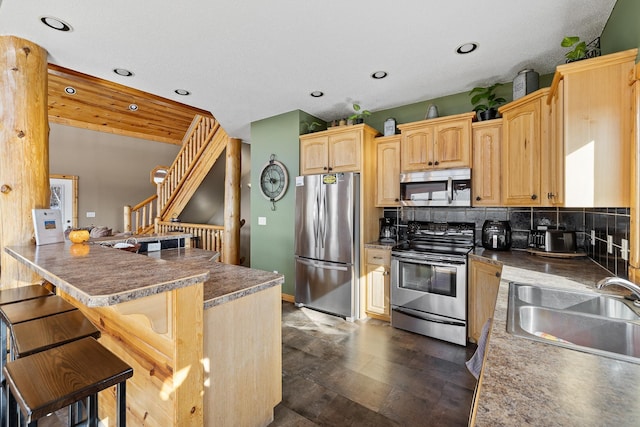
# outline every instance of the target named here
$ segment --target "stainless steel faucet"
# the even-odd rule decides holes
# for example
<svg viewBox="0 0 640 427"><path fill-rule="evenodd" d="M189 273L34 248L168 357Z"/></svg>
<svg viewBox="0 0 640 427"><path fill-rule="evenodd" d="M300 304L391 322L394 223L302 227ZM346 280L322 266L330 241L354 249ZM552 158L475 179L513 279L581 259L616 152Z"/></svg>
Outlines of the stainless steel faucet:
<svg viewBox="0 0 640 427"><path fill-rule="evenodd" d="M597 282L596 287L598 289L602 289L605 287L612 285L617 285L625 288L629 290L634 294L637 299L636 299L633 304L640 307L640 287L634 283L628 280L621 278L613 276L614 277L607 277Z"/></svg>

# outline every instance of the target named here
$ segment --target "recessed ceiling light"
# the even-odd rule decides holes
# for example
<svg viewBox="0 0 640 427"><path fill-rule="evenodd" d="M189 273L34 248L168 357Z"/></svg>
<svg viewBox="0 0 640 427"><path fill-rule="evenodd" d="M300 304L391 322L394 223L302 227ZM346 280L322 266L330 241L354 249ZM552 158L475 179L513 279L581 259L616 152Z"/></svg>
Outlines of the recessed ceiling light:
<svg viewBox="0 0 640 427"><path fill-rule="evenodd" d="M116 68L112 70L114 71L113 72L121 76L129 77L134 75L134 73L128 70L120 68Z"/></svg>
<svg viewBox="0 0 640 427"><path fill-rule="evenodd" d="M456 49L456 53L461 54L468 54L476 50L479 46L479 44L475 42L468 42L457 47Z"/></svg>
<svg viewBox="0 0 640 427"><path fill-rule="evenodd" d="M40 18L41 22L51 28L60 31L67 32L72 31L72 27L65 22L57 18L46 16Z"/></svg>
<svg viewBox="0 0 640 427"><path fill-rule="evenodd" d="M76 93L76 89L70 86L68 86L64 88L65 93L71 95L75 95Z"/></svg>
<svg viewBox="0 0 640 427"><path fill-rule="evenodd" d="M310 93L310 96L317 98L321 97L325 94L321 91L314 91Z"/></svg>
<svg viewBox="0 0 640 427"><path fill-rule="evenodd" d="M185 96L192 94L188 91L184 89L176 89L174 92L179 95L184 96Z"/></svg>
<svg viewBox="0 0 640 427"><path fill-rule="evenodd" d="M137 111L139 107L138 106L137 104L133 103L129 105L128 108L131 111Z"/></svg>
<svg viewBox="0 0 640 427"><path fill-rule="evenodd" d="M384 71L379 71L372 73L371 76L374 79L382 79L388 76L388 73Z"/></svg>

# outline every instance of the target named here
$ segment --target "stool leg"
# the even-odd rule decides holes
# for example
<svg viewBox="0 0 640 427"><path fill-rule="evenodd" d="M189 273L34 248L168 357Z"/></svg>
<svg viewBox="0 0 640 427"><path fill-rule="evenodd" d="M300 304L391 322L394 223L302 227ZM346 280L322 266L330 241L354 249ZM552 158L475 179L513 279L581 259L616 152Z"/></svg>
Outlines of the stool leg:
<svg viewBox="0 0 640 427"><path fill-rule="evenodd" d="M121 381L123 382L117 384L116 389L117 409L117 414L116 425L119 427L126 427L126 381Z"/></svg>
<svg viewBox="0 0 640 427"><path fill-rule="evenodd" d="M0 353L1 353L0 358L0 382L4 388L5 382L3 369L7 361L7 343L8 339L7 326L4 321L5 320L0 319L0 342L2 346Z"/></svg>
<svg viewBox="0 0 640 427"><path fill-rule="evenodd" d="M87 400L88 402L86 410L87 410L87 427L98 427L98 395L99 394L95 393L89 396Z"/></svg>
<svg viewBox="0 0 640 427"><path fill-rule="evenodd" d="M17 402L13 396L10 391L10 387L6 386L5 389L6 407L7 427L18 426Z"/></svg>

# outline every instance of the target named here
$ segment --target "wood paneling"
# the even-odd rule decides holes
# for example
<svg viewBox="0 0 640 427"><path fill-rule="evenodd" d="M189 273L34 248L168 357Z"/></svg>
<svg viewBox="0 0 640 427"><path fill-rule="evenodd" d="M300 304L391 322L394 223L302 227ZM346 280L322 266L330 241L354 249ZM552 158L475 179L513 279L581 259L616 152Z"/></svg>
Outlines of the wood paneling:
<svg viewBox="0 0 640 427"><path fill-rule="evenodd" d="M60 124L172 144L181 145L195 115L212 116L209 112L119 84L50 64L48 64L48 113L50 122ZM73 96L65 92L65 87L72 87L77 91ZM138 108L135 112L129 109L130 104L136 104Z"/></svg>

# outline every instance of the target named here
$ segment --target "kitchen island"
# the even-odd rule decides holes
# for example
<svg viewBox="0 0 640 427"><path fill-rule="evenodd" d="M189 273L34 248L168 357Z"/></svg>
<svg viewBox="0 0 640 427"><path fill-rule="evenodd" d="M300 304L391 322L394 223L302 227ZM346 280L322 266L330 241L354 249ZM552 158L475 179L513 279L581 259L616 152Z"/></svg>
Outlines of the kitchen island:
<svg viewBox="0 0 640 427"><path fill-rule="evenodd" d="M268 424L273 417L273 408L281 399L281 317L280 286L283 280L282 275L210 261L214 253L193 248L180 248L162 251L152 257L88 243L82 251L67 242L40 246L27 245L8 247L4 250L56 286L57 293L78 307L102 331L100 342L134 368L134 374L127 385L127 420L129 425L160 426L260 426ZM114 425L115 391L100 394L100 416L104 425Z"/></svg>
<svg viewBox="0 0 640 427"><path fill-rule="evenodd" d="M501 261L504 265L479 391L477 398L476 426L504 426L527 425L562 426L602 426L607 425L626 426L637 425L640 418L640 402L637 397L640 383L640 364L633 363L581 352L514 336L506 331L509 282L525 283L594 293L597 280L612 275L587 258L576 260L562 260L540 257L519 251L501 252L477 249L471 256L481 256Z"/></svg>

